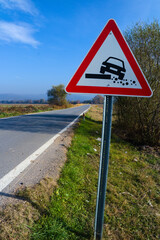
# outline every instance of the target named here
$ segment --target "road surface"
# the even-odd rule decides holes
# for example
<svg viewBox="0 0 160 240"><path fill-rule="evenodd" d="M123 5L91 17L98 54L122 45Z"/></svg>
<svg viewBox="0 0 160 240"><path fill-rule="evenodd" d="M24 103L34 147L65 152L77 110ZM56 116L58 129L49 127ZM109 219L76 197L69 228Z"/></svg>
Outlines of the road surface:
<svg viewBox="0 0 160 240"><path fill-rule="evenodd" d="M88 105L83 105L83 106L61 110L57 110L53 111L27 115L4 119L0 119L0 181L13 169L22 162L29 156L44 144L55 135L63 129L69 124L83 112L90 107Z"/></svg>

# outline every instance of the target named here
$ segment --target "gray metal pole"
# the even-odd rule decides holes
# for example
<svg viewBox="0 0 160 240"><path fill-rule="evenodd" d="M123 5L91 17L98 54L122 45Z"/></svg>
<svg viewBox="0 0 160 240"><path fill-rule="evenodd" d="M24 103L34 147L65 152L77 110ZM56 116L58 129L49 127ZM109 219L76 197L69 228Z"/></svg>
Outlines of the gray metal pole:
<svg viewBox="0 0 160 240"><path fill-rule="evenodd" d="M105 200L106 196L107 178L108 174L109 154L110 145L111 131L112 117L113 101L113 97L111 96L105 96L104 100L103 119L102 135L101 146L100 164L99 169L98 189L97 194L96 214L95 217L95 229L94 238L97 240L101 240L102 238L103 226L104 216Z"/></svg>

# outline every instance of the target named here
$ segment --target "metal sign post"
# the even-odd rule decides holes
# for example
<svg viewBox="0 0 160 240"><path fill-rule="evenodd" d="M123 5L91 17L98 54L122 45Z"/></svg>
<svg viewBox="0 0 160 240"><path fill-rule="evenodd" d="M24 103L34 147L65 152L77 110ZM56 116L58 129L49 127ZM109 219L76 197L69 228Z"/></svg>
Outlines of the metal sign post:
<svg viewBox="0 0 160 240"><path fill-rule="evenodd" d="M99 171L98 187L97 196L96 214L95 219L95 235L94 233L95 240L100 240L102 239L103 225L104 216L105 200L106 196L107 178L108 174L109 156L110 143L111 133L112 116L113 100L113 96L105 96L104 102L103 119L102 135L101 146L100 162Z"/></svg>

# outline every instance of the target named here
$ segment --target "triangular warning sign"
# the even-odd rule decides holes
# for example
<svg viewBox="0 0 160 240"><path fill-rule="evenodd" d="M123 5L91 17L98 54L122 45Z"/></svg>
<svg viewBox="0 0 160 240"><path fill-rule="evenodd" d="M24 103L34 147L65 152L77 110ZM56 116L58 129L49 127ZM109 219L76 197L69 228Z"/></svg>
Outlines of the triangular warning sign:
<svg viewBox="0 0 160 240"><path fill-rule="evenodd" d="M69 93L89 93L110 95L123 96L144 96L148 97L152 95L152 91L149 86L134 56L125 40L116 23L113 19L110 19L103 30L92 47L67 86L65 90Z"/></svg>

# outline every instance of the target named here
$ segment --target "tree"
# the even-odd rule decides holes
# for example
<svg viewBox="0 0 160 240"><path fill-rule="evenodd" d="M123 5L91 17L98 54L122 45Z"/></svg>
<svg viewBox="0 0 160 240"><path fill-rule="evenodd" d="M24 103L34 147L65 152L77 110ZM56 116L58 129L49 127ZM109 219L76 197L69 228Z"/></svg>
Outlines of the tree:
<svg viewBox="0 0 160 240"><path fill-rule="evenodd" d="M101 95L97 95L93 98L92 103L95 104L103 104L104 100L104 99Z"/></svg>
<svg viewBox="0 0 160 240"><path fill-rule="evenodd" d="M157 20L154 20L151 24L143 23L138 23L132 28L128 29L125 33L125 37L129 45L137 59L153 91L153 96L150 98L138 98L118 97L116 104L116 107L118 115L118 126L122 128L127 130L128 136L137 143L144 144L156 145L160 144L160 43L160 26Z"/></svg>
<svg viewBox="0 0 160 240"><path fill-rule="evenodd" d="M49 90L48 90L47 94L48 96L48 100L49 104L58 105L60 106L65 105L67 104L67 100L66 99L67 93L65 91L64 86L65 85L61 84L57 86L51 86L53 87Z"/></svg>

